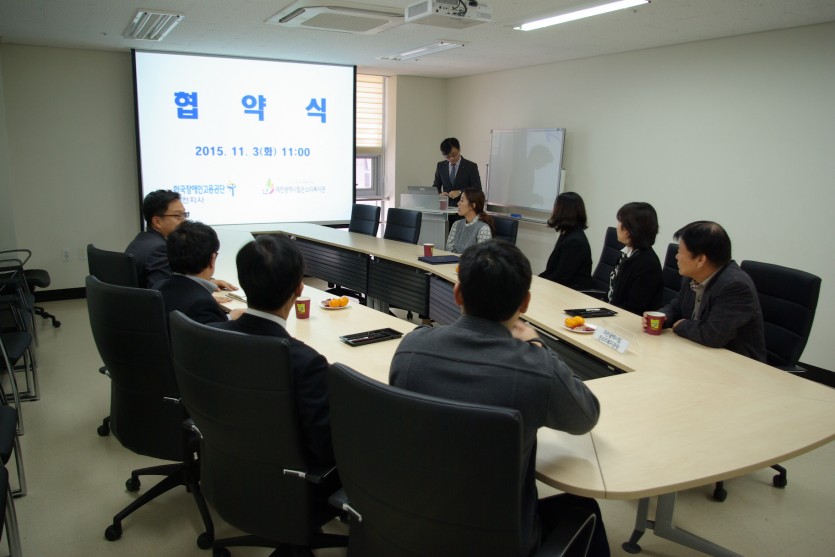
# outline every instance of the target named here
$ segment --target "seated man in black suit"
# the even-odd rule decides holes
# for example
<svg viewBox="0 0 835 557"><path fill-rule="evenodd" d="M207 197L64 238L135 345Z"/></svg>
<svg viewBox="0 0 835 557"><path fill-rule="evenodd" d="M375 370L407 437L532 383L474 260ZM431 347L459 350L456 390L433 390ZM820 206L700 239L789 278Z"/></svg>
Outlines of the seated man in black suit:
<svg viewBox="0 0 835 557"><path fill-rule="evenodd" d="M763 318L756 289L751 279L731 258L731 241L725 230L718 223L707 221L697 221L687 225L675 233L674 238L680 242L676 258L680 274L691 281L683 280L679 293L666 305L659 310L667 316L663 327L672 327L676 334L708 347L728 349L761 362L766 362L766 354ZM647 328L647 319L643 317L643 328Z"/></svg>
<svg viewBox="0 0 835 557"><path fill-rule="evenodd" d="M303 257L295 242L284 236L274 235L259 235L257 239L243 246L237 255L236 261L239 281L247 297L248 307L238 320L211 325L221 328L254 335L273 336L289 340L299 419L308 454L308 464L312 466L332 466L335 462L331 439L329 400L326 376L328 365L326 358L302 342L290 336L286 329L286 320L304 286L302 281L305 265Z"/></svg>
<svg viewBox="0 0 835 557"><path fill-rule="evenodd" d="M169 234L166 241L168 258L173 275L159 284L157 289L162 293L167 313L178 310L193 320L204 324L227 321L227 315L212 294L220 289L210 281L213 274L220 245L216 232L210 227L202 223L186 220ZM230 312L229 318L234 319L240 316L244 310L237 309Z"/></svg>
<svg viewBox="0 0 835 557"><path fill-rule="evenodd" d="M439 194L446 195L451 199L450 206L454 207L462 192L469 189L482 190L478 167L476 163L463 158L460 153L460 142L455 138L445 138L440 145L441 152L445 160L437 164L433 186L438 189Z"/></svg>
<svg viewBox="0 0 835 557"><path fill-rule="evenodd" d="M146 222L146 230L139 233L125 249L125 253L133 254L135 261L140 288L155 288L163 281L170 277L172 273L167 255L166 238L174 230L189 216L180 198L180 194L170 190L157 190L148 194L143 201L143 216ZM210 279L213 283L223 290L237 290L237 287L222 280Z"/></svg>

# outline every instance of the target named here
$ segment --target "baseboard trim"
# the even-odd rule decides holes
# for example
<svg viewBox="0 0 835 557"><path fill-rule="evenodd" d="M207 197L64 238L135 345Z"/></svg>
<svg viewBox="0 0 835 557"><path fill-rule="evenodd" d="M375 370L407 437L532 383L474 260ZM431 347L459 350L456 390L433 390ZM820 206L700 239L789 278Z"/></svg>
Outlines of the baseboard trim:
<svg viewBox="0 0 835 557"><path fill-rule="evenodd" d="M69 289L39 290L35 292L35 302L37 303L86 298L86 288L71 288Z"/></svg>

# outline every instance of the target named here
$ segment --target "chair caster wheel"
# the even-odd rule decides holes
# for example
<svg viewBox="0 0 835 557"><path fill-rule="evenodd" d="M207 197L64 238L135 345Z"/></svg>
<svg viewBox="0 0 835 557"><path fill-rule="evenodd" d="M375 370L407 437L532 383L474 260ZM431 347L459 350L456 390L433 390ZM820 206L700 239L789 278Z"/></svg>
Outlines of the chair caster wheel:
<svg viewBox="0 0 835 557"><path fill-rule="evenodd" d="M722 502L726 500L727 496L727 492L724 488L716 487L713 492L712 496L715 501Z"/></svg>
<svg viewBox="0 0 835 557"><path fill-rule="evenodd" d="M139 478L132 477L127 480L125 484L127 491L131 492L135 492L139 490L141 486L141 482L140 482Z"/></svg>
<svg viewBox="0 0 835 557"><path fill-rule="evenodd" d="M109 435L110 433L110 429L108 425L104 424L101 425L97 427L97 432L99 436L104 437Z"/></svg>
<svg viewBox="0 0 835 557"><path fill-rule="evenodd" d="M105 533L105 538L109 541L115 541L120 539L122 535L122 531L121 526L111 525L106 528Z"/></svg>
<svg viewBox="0 0 835 557"><path fill-rule="evenodd" d="M60 328L61 324L61 322L59 321L53 321L52 326L55 328Z"/></svg>
<svg viewBox="0 0 835 557"><path fill-rule="evenodd" d="M624 542L622 545L623 550L631 554L637 554L641 552L641 547L639 544L630 542Z"/></svg>
<svg viewBox="0 0 835 557"><path fill-rule="evenodd" d="M205 532L198 536L197 540L197 544L200 549L208 549L212 548L213 544L213 536Z"/></svg>
<svg viewBox="0 0 835 557"><path fill-rule="evenodd" d="M779 488L785 488L787 484L787 478L783 476L778 474L773 477L773 486Z"/></svg>

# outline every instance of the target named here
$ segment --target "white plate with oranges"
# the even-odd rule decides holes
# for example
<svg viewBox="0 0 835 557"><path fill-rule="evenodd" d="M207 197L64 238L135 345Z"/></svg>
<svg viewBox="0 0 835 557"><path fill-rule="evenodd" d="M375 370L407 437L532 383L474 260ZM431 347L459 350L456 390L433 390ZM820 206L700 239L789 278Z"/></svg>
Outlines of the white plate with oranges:
<svg viewBox="0 0 835 557"><path fill-rule="evenodd" d="M321 301L320 304L323 309L330 310L337 310L349 308L351 304L349 298L345 296L335 298L329 298Z"/></svg>
<svg viewBox="0 0 835 557"><path fill-rule="evenodd" d="M591 334L596 330L596 326L592 325L586 323L584 318L580 316L574 316L572 317L567 317L564 322L564 328L572 332L583 334Z"/></svg>

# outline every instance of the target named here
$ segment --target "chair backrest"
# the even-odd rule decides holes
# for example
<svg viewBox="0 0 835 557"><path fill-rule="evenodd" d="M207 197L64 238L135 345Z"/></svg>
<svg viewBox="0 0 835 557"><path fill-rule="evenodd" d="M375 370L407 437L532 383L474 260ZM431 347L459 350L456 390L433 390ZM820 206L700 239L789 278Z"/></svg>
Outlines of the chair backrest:
<svg viewBox="0 0 835 557"><path fill-rule="evenodd" d="M87 303L90 323L96 346L111 379L110 429L122 445L136 453L168 460L182 461L185 454L184 447L185 431L181 425L186 415L179 405L164 401L163 397L178 397L178 390L173 371L166 315L162 297L159 291L106 284L91 275L86 280Z"/></svg>
<svg viewBox="0 0 835 557"><path fill-rule="evenodd" d="M687 280L679 274L676 257L678 250L678 243L670 243L668 245L662 269L663 295L663 304L665 305L677 295L681 288L682 280Z"/></svg>
<svg viewBox="0 0 835 557"><path fill-rule="evenodd" d="M417 244L420 234L422 218L422 214L418 211L398 208L388 208L384 238L405 242L413 244Z"/></svg>
<svg viewBox="0 0 835 557"><path fill-rule="evenodd" d="M458 402L410 392L377 382L341 364L334 364L328 371L334 448L342 482L351 506L362 516L362 521L351 526L348 554L366 557L449 555L507 556L521 554L521 508L524 467L522 452L523 426L521 416L516 410Z"/></svg>
<svg viewBox="0 0 835 557"><path fill-rule="evenodd" d="M606 231L604 243L600 258L592 275L592 281L595 289L604 291L608 290L609 284L609 278L611 273L617 265L624 245L617 240L617 231L615 227L608 227Z"/></svg>
<svg viewBox="0 0 835 557"><path fill-rule="evenodd" d="M171 335L176 375L186 409L201 433L201 484L205 497L224 520L245 532L288 543L305 545L310 537L312 504L309 483L297 477L283 474L283 469L306 470L306 463L302 433L298 423L288 340L272 337L239 333L198 324L176 310L170 317Z"/></svg>
<svg viewBox="0 0 835 557"><path fill-rule="evenodd" d="M372 236L376 236L378 231L381 211L381 207L372 205L354 204L352 208L351 220L349 224L349 231L368 235Z"/></svg>
<svg viewBox="0 0 835 557"><path fill-rule="evenodd" d="M87 248L88 266L89 274L97 278L104 283L121 286L138 287L139 283L136 266L134 260L134 255L121 252L110 251L97 248L92 244L88 244Z"/></svg>
<svg viewBox="0 0 835 557"><path fill-rule="evenodd" d="M743 261L740 266L752 279L757 290L765 324L765 337L767 353L767 364L786 369L796 366L802 354L812 327L820 292L821 278L806 272L777 265L753 261Z"/></svg>
<svg viewBox="0 0 835 557"><path fill-rule="evenodd" d="M493 238L503 240L515 245L516 243L519 222L517 219L493 216L494 226L494 231Z"/></svg>

